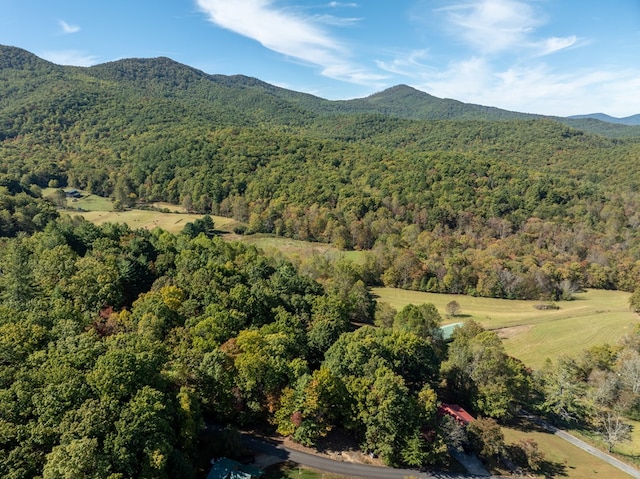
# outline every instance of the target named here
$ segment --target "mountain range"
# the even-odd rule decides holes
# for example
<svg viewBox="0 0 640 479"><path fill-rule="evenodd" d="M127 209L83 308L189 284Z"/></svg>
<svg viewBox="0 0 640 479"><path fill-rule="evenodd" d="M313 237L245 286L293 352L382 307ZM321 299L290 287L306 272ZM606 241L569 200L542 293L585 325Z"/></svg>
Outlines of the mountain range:
<svg viewBox="0 0 640 479"><path fill-rule="evenodd" d="M86 102L105 100L106 91L100 91L100 80L106 89L114 81L146 95L156 96L166 101L176 99L197 105L201 113L208 111L214 117L231 115L240 123L266 120L265 113L296 124L307 122L310 116L319 116L349 114L367 114L407 120L473 120L552 119L587 132L618 138L640 136L640 114L624 118L616 118L600 113L562 118L515 112L492 107L465 103L451 99L441 99L406 85L398 85L367 97L348 100L333 101L271 85L258 79L240 75L211 75L164 57L145 59L125 59L89 67L58 66L17 47L0 46L0 70L13 71L25 84L25 88L16 87L4 92L0 107L4 108L18 105L25 94L33 99L37 92L52 96L69 94L70 85L82 85Z"/></svg>
<svg viewBox="0 0 640 479"><path fill-rule="evenodd" d="M633 290L634 271L614 276L617 265L640 264L640 196L640 175L636 174L640 152L640 126L606 122L596 118L559 118L525 114L435 97L402 84L362 99L333 101L279 87L245 76L211 75L167 58L126 59L88 67L58 66L19 48L0 47L0 192L27 189L72 187L113 199L113 208L144 207L159 201L182 205L189 211L235 218L245 233L271 233L298 239L333 243L340 248L368 250L378 244L415 243L421 231L439 235L456 234L486 237L488 242L518 235L518 254L539 265L547 261L570 262L580 268L592 261L609 269L582 282L597 287ZM415 282L399 271L389 284L456 293L466 291L452 275L445 286L436 276ZM552 252L532 254L526 246L537 234L536 249L559 239ZM487 284L481 295L510 295ZM451 264L457 275L467 270L454 260ZM0 217L0 222L11 225L19 220ZM443 271L435 263L428 271ZM535 287L535 279L521 284Z"/></svg>

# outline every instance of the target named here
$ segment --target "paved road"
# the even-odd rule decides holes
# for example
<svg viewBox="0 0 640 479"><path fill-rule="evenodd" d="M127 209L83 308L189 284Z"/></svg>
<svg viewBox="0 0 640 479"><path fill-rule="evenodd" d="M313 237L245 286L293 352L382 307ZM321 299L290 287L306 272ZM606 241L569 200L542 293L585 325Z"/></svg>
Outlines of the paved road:
<svg viewBox="0 0 640 479"><path fill-rule="evenodd" d="M409 476L424 479L469 479L476 476L442 472L419 472L415 470L399 469L338 461L288 448L280 444L275 444L259 439L246 436L242 439L252 450L280 458L284 461L288 461L319 470L347 476L371 479L405 479Z"/></svg>
<svg viewBox="0 0 640 479"><path fill-rule="evenodd" d="M640 479L640 470L633 467L598 449L572 435L549 424L539 418L529 414L524 414L524 417L540 425L550 432L574 445L579 448L621 470L626 473L635 478Z"/></svg>

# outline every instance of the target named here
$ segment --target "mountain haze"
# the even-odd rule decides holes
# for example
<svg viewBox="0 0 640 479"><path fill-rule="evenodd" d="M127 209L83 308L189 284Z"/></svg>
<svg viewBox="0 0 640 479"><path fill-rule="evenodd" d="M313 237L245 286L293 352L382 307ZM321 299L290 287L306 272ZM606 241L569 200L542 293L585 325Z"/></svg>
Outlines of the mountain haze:
<svg viewBox="0 0 640 479"><path fill-rule="evenodd" d="M635 126L640 125L640 114L630 116L621 118L613 117L603 113L594 113L592 114L580 115L576 115L568 117L570 119L593 119L604 122L626 125Z"/></svg>

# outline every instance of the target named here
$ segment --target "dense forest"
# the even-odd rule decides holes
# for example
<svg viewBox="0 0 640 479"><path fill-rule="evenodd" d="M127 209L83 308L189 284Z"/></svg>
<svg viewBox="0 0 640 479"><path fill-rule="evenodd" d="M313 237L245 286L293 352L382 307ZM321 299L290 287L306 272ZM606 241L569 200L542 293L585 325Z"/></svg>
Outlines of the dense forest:
<svg viewBox="0 0 640 479"><path fill-rule="evenodd" d="M281 89L251 78L208 75L165 58L124 60L88 68L56 66L19 49L0 46L0 476L9 478L60 477L140 478L193 477L239 437L233 427L258 427L312 445L334 428L346 430L368 451L392 465L447 465L447 448L469 444L487 458L503 452L494 421L510 421L523 406L562 422L579 422L598 431L613 444L623 438L608 434L613 419L640 417L640 331L631 332L620 344L597 348L534 372L506 354L497 335L472 322L457 330L451 343L443 342L438 312L430 304L397 311L376 307L367 287L378 284L421 290L504 298L567 299L584 287L637 291L640 271L639 127L584 120L544 118L444 100L401 86L364 99L335 102ZM246 234L262 232L365 251L363 263L310 261L301 268L251 247L218 239L209 217L178 235L111 224L98 227L80 219L60 216L53 204L42 198L41 188L71 186L112 198L119 209L160 201L180 203L190 211L236 218ZM466 433L436 412L441 402L458 402L482 418ZM517 456L535 470L535 455L524 446ZM640 310L640 291L632 302Z"/></svg>
<svg viewBox="0 0 640 479"><path fill-rule="evenodd" d="M605 136L611 126L599 121L599 134L590 133L549 118L540 118L440 99L400 86L365 99L336 103L278 88L247 77L211 76L164 58L124 60L88 68L59 67L18 49L3 47L0 89L0 173L27 186L72 186L113 198L121 208L157 201L180 203L192 211L230 216L246 224L246 232L271 233L371 252L369 282L405 288L496 297L558 299L584 287L634 290L640 271L638 241L638 175L631 174L640 154L640 127L620 125L637 136L626 139Z"/></svg>
<svg viewBox="0 0 640 479"><path fill-rule="evenodd" d="M173 235L158 229L152 232L111 224L98 227L79 218L58 217L54 210L47 222L38 223L27 217L17 237L3 239L0 257L0 475L9 478L140 478L199 477L212 456L243 454L236 428L255 428L284 435L311 446L335 428L350 432L364 451L378 456L390 465L445 467L450 460L446 447L470 447L487 459L506 454L534 472L541 459L533 442L506 448L497 423L512 420L523 406L562 423L573 422L598 431L611 446L628 437L629 427L623 417L640 418L640 390L637 373L640 362L640 329L628 334L620 344L593 348L577 358L565 358L536 372L506 354L498 335L469 320L454 332L453 341L446 345L439 327L442 319L433 305L408 306L401 310L378 309L364 283L365 270L346 260L302 273L286 260L266 256L254 247L200 234ZM481 418L466 430L437 412L440 402L458 402ZM27 212L50 211L43 200L29 196ZM4 196L22 198L24 191Z"/></svg>

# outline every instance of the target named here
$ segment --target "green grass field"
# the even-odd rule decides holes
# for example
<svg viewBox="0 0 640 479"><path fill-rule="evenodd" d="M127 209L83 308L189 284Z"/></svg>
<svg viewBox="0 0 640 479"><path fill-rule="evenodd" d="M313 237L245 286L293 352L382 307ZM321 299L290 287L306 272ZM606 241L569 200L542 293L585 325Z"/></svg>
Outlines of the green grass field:
<svg viewBox="0 0 640 479"><path fill-rule="evenodd" d="M495 330L503 339L507 352L520 359L532 368L540 368L547 358L554 359L562 355L574 356L593 345L616 342L638 323L638 318L629 310L628 303L629 293L615 291L593 290L577 294L575 301L560 301L555 304L560 308L555 310L539 310L534 307L541 301L517 301L454 295L426 293L389 288L374 288L373 292L379 301L387 303L399 310L408 304L434 303L444 318L446 317L446 304L454 299L461 305L460 318L445 318L445 324L471 318L478 322L488 329Z"/></svg>
<svg viewBox="0 0 640 479"><path fill-rule="evenodd" d="M89 211L113 211L113 203L110 198L103 197L81 190L77 191L83 196L79 198L66 198L66 204L67 208ZM43 197L52 197L59 188L43 188L42 193Z"/></svg>
<svg viewBox="0 0 640 479"><path fill-rule="evenodd" d="M123 212L105 211L92 211L73 213L68 213L74 216L78 215L95 224L100 225L106 223L124 223L133 228L138 228L151 229L160 228L172 233L179 233L187 223L202 217L202 215L196 214L163 213L158 211L148 210L128 210ZM231 219L222 217L212 216L214 223L216 229L224 231L233 227L236 222Z"/></svg>
<svg viewBox="0 0 640 479"><path fill-rule="evenodd" d="M514 444L523 439L534 439L538 444L539 448L544 454L544 465L540 477L565 477L571 479L629 479L629 475L578 448L561 438L533 427L524 430L507 427L503 427L506 444Z"/></svg>
<svg viewBox="0 0 640 479"><path fill-rule="evenodd" d="M323 255L335 260L345 259L357 263L362 263L364 260L364 252L360 251L342 251L329 244L323 243L303 241L267 234L240 235L230 234L225 237L225 239L252 244L268 253L271 252L279 252L290 258L303 258L312 255Z"/></svg>
<svg viewBox="0 0 640 479"><path fill-rule="evenodd" d="M113 210L113 202L108 198L95 195L79 190L83 197L75 199L66 199L67 207L79 211L65 211L72 216L81 216L93 223L99 225L106 223L123 223L135 229L141 228L148 229L160 228L172 233L179 233L187 223L202 217L202 214L187 214L182 206L161 202L151 205L158 210L147 210L133 209L117 212ZM216 229L225 232L231 232L234 226L238 224L235 220L226 217L212 216ZM42 193L45 197L52 195L57 189L52 188L45 188Z"/></svg>
<svg viewBox="0 0 640 479"><path fill-rule="evenodd" d="M204 216L200 214L188 214L182 206L164 202L158 202L151 205L155 210L144 210L134 209L118 212L113 211L113 203L110 199L91 194L85 191L79 190L83 197L76 199L67 199L66 204L69 209L78 209L77 213L71 211L67 213L73 216L78 215L95 224L99 225L110 222L115 223L123 223L133 228L140 228L153 229L158 227L172 233L179 233L187 223ZM268 252L277 251L290 258L300 258L315 254L330 255L334 260L345 259L358 263L364 262L364 252L358 251L341 251L331 245L321 243L302 241L267 234L241 235L231 233L238 222L230 218L212 215L215 226L218 231L225 233L224 238L231 241L239 241L254 245ZM42 193L44 197L53 195L56 189L52 188L45 188Z"/></svg>
<svg viewBox="0 0 640 479"><path fill-rule="evenodd" d="M113 211L113 202L108 198L106 198L91 194L78 199L67 199L67 206L70 208L75 208L90 211Z"/></svg>

